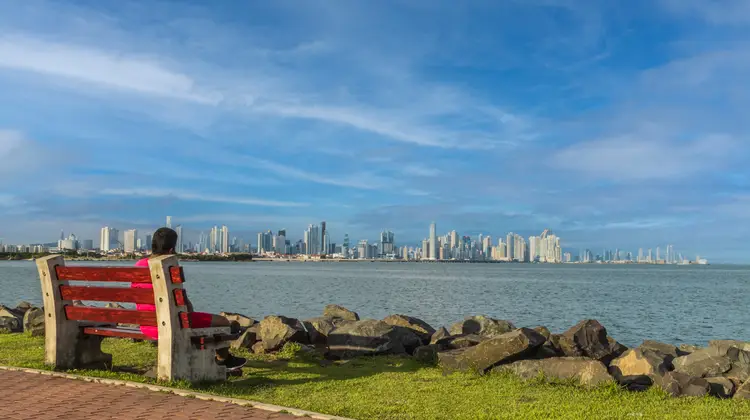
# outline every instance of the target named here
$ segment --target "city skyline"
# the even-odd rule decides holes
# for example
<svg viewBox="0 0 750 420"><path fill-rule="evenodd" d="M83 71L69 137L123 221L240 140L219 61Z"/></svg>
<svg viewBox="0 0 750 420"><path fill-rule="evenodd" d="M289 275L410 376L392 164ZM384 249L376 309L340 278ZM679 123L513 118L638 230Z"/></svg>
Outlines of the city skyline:
<svg viewBox="0 0 750 420"><path fill-rule="evenodd" d="M227 225L211 227L208 234L201 231L196 241L183 237L182 224L172 226L173 216L166 216L165 226L175 229L178 235L177 253L254 253L260 255L295 255L322 256L329 255L346 258L378 258L395 257L420 260L469 260L562 263L577 262L613 262L662 263L672 264L685 261L694 261L689 256L676 253L672 244L666 245L664 258L661 257L661 246L657 246L654 256L650 247L644 255L644 248L639 248L637 255L630 251L618 249L604 249L601 255L587 248L579 251L565 250L560 238L548 229L544 229L541 234L525 237L513 232L498 236L494 245L492 235L480 233L474 237L462 235L454 229L438 237L436 222L430 223L428 236L416 245L396 242L393 230L385 229L380 232L379 239L371 243L369 239L360 239L352 248L347 232L343 238L343 246L332 241L323 220L320 225L309 224L299 241L287 236L287 229L279 229L275 235L272 230L258 232L255 243L242 237L230 236ZM151 233L139 234L137 229L122 230L105 225L100 230L98 249L92 239L79 239L74 232L67 237L62 229L57 244L57 250L99 250L106 252L119 250L128 253L148 251L151 238ZM43 252L55 250L54 246L38 247L43 244L4 244L0 237L0 252L23 250L25 246L29 252ZM695 255L696 262L701 256Z"/></svg>
<svg viewBox="0 0 750 420"><path fill-rule="evenodd" d="M574 1L432 2L428 1L326 2L161 2L157 8L147 0L120 2L31 0L0 2L0 174L5 182L0 198L0 235L5 243L55 241L60 228L96 242L102 226L151 232L169 213L191 241L215 226L231 226L230 235L254 242L258 232L283 228L296 237L310 225L327 221L319 239L339 243L347 232L352 246L364 237L375 243L382 228L391 229L399 239L420 245L430 221L470 236L514 232L527 239L548 227L572 250L636 249L671 244L684 255L704 255L713 262L750 262L745 238L750 235L750 149L745 147L748 122L742 112L750 103L745 42L749 18L742 1L670 0L619 2Z"/></svg>

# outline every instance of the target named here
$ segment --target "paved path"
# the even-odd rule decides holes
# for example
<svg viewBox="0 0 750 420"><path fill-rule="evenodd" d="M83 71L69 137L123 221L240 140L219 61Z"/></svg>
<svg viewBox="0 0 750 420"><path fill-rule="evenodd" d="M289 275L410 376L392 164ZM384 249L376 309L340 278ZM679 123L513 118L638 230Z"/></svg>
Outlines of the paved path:
<svg viewBox="0 0 750 420"><path fill-rule="evenodd" d="M40 419L233 419L259 420L264 419L291 420L301 418L289 414L275 413L228 403L195 399L159 392L123 386L103 384L16 371L0 371L0 384L4 385L4 391L0 393L0 419L13 420Z"/></svg>

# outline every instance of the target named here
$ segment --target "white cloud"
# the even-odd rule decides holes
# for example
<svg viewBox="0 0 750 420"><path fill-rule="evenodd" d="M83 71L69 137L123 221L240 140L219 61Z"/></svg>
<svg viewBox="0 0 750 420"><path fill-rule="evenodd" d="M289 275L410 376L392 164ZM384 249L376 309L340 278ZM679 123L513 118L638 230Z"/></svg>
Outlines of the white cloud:
<svg viewBox="0 0 750 420"><path fill-rule="evenodd" d="M583 173L587 175L620 181L683 178L705 170L720 166L731 153L732 147L735 143L731 138L721 135L710 135L692 142L682 143L671 142L656 138L649 139L635 135L621 137L575 144L556 153L552 158L552 165L559 168Z"/></svg>
<svg viewBox="0 0 750 420"><path fill-rule="evenodd" d="M80 81L115 89L212 105L216 105L223 98L218 92L201 91L194 80L188 76L168 69L152 58L129 56L99 49L61 43L54 43L22 36L6 36L0 37L0 67L9 69L22 70Z"/></svg>
<svg viewBox="0 0 750 420"><path fill-rule="evenodd" d="M404 166L401 170L404 174L417 176L424 177L434 177L440 175L441 171L437 168L427 167L421 165L415 164L409 164Z"/></svg>
<svg viewBox="0 0 750 420"><path fill-rule="evenodd" d="M206 194L184 191L173 190L157 188L106 188L98 192L103 195L126 196L151 197L165 198L168 197L189 201L201 201L260 206L277 207L301 207L308 206L308 203L293 202L270 200L260 198Z"/></svg>
<svg viewBox="0 0 750 420"><path fill-rule="evenodd" d="M693 16L715 24L745 24L750 23L750 3L746 0L661 0L661 4L669 11L677 15L684 15Z"/></svg>

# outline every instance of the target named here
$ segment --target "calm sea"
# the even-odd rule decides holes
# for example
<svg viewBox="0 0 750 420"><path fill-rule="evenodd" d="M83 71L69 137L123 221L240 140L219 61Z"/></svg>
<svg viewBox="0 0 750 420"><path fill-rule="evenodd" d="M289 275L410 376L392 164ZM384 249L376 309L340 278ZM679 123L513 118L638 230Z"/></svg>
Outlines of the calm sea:
<svg viewBox="0 0 750 420"><path fill-rule="evenodd" d="M226 311L238 312L255 317L276 314L305 318L319 315L326 304L337 303L356 311L364 318L382 318L395 312L420 317L435 327L463 319L466 315L483 314L512 321L516 326L544 325L554 332L561 332L585 317L599 320L615 338L627 345L637 345L644 339L654 339L667 342L704 344L711 339L731 338L750 341L750 312L747 307L750 285L750 266L645 266L575 265L343 263L255 263L184 263L188 294L197 310L213 312ZM39 281L34 263L0 261L0 303L13 306L20 300L40 303Z"/></svg>

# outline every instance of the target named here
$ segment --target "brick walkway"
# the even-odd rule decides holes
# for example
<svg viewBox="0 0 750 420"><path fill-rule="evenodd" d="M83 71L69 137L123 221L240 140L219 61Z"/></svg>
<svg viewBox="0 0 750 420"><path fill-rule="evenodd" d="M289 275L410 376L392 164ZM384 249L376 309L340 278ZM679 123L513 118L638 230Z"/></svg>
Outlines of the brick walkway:
<svg viewBox="0 0 750 420"><path fill-rule="evenodd" d="M288 420L301 418L288 414L274 413L254 408L240 406L228 403L195 399L159 392L123 386L95 383L30 373L0 370L0 382L4 388L0 395L0 419L15 420L38 419L164 419L168 418L183 419L247 419L252 420L269 419Z"/></svg>

